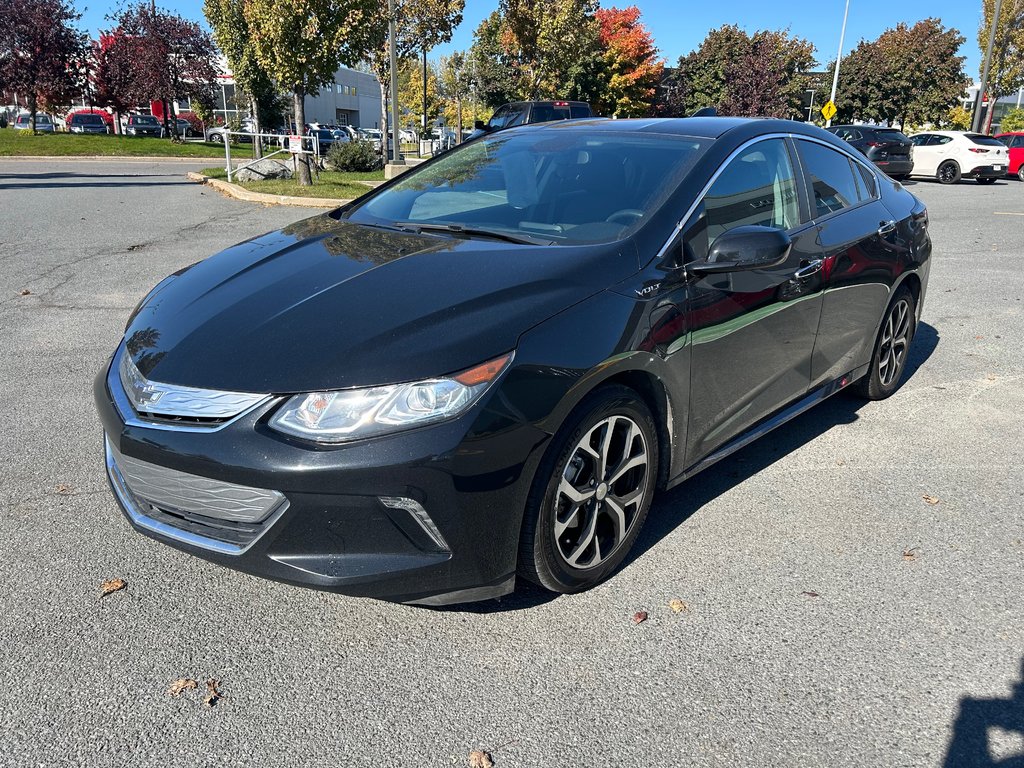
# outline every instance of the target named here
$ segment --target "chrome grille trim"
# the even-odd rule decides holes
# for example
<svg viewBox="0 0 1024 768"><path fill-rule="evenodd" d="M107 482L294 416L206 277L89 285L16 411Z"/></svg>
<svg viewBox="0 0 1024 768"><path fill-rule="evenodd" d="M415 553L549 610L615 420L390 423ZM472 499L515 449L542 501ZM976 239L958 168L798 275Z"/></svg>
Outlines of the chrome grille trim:
<svg viewBox="0 0 1024 768"><path fill-rule="evenodd" d="M114 448L109 438L104 435L107 474L115 493L129 517L137 526L177 541L224 554L237 555L244 553L263 536L289 507L286 497L278 492L225 483L161 467L124 456ZM273 499L273 504L256 512L251 501L246 502L250 518L258 515L258 522L224 515L223 511L204 505L204 488L209 488L208 483L228 489L237 497L240 490L251 498L254 491L264 503ZM239 542L222 540L215 537L219 528L240 526ZM172 480L185 482L184 492L166 494L176 503L168 504L163 497L167 487L173 485ZM200 503L186 505L189 485L199 489L195 494ZM226 494L214 493L212 497L217 505L223 506ZM176 512L182 516L181 524L189 526L187 530L174 524ZM154 484L150 482L153 476L163 476L163 480ZM195 518L208 520L210 524L204 525ZM140 483L141 488L135 488L132 483ZM198 530L210 533L203 536Z"/></svg>
<svg viewBox="0 0 1024 768"><path fill-rule="evenodd" d="M135 411L142 414L179 417L194 419L226 419L236 416L270 397L266 394L211 390L164 383L148 380L137 368L126 348L122 353L118 367L121 383Z"/></svg>
<svg viewBox="0 0 1024 768"><path fill-rule="evenodd" d="M168 392L185 392L190 391L211 394L215 396L228 395L240 395L250 398L258 398L229 417L219 417L206 413L198 413L202 406L197 407L192 413L158 413L150 403L143 407L147 410L140 412L129 397L128 390L121 374L123 360L129 356L123 343L114 354L107 375L107 389L121 417L128 425L162 430L188 432L212 432L226 427L274 399L272 395L260 395L197 389L161 384L156 385L167 388ZM178 411L187 410L183 407L176 407ZM184 421L175 421L179 417ZM234 400L236 407L239 400Z"/></svg>

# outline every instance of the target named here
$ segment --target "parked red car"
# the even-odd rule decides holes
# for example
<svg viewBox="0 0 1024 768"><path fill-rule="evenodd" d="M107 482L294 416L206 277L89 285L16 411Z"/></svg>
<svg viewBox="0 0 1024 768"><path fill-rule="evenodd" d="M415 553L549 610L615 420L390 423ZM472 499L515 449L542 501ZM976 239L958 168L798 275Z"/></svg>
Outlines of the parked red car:
<svg viewBox="0 0 1024 768"><path fill-rule="evenodd" d="M1010 132L997 135L993 137L1002 142L1008 147L1009 155L1008 175L1015 175L1024 183L1024 132Z"/></svg>

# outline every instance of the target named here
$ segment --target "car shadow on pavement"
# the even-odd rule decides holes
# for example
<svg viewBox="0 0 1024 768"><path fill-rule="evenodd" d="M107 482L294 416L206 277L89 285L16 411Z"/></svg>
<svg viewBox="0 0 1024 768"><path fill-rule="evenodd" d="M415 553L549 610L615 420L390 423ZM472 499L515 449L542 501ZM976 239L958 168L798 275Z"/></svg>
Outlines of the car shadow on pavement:
<svg viewBox="0 0 1024 768"><path fill-rule="evenodd" d="M781 458L838 425L851 423L857 419L857 412L869 402L860 397L843 393L829 399L670 491L657 495L643 529L621 568L626 568L712 500L748 479ZM561 597L519 578L515 592L500 599L441 607L434 610L485 614L528 609ZM938 346L939 337L935 327L923 322L918 325L908 358L902 387L913 377Z"/></svg>
<svg viewBox="0 0 1024 768"><path fill-rule="evenodd" d="M622 567L627 567L712 500L752 477L785 456L839 425L852 423L858 419L857 412L870 402L852 392L844 392L828 399L669 491L656 496L643 530ZM938 330L922 321L918 326L911 346L901 387L905 386L933 353L939 342ZM898 403L899 390L892 397Z"/></svg>
<svg viewBox="0 0 1024 768"><path fill-rule="evenodd" d="M75 189L101 187L164 186L173 185L188 185L195 184L179 173L114 174L102 173L55 173L14 173L0 174L0 190L9 189L13 190L26 189Z"/></svg>
<svg viewBox="0 0 1024 768"><path fill-rule="evenodd" d="M953 731L942 768L1024 768L1024 753L1020 749L1020 742L1024 735L1024 658L1021 665L1021 679L1014 684L1009 698L976 698L968 696L961 698L956 719L953 724Z"/></svg>

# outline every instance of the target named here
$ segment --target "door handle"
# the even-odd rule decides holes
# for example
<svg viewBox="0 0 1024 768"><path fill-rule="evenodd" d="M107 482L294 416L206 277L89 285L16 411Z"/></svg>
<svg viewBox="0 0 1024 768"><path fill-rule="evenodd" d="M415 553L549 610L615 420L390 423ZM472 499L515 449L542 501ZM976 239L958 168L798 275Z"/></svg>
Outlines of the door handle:
<svg viewBox="0 0 1024 768"><path fill-rule="evenodd" d="M797 280L804 279L813 275L821 271L823 263L821 259L815 259L805 263L794 273L793 278Z"/></svg>
<svg viewBox="0 0 1024 768"><path fill-rule="evenodd" d="M880 223L877 233L880 237L885 237L895 232L897 225L894 220L880 222Z"/></svg>

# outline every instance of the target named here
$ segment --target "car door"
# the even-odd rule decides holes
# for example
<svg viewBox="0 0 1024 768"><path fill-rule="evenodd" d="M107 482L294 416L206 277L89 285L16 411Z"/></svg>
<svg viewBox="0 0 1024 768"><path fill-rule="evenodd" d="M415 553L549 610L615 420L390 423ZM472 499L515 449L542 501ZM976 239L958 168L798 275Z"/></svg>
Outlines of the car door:
<svg viewBox="0 0 1024 768"><path fill-rule="evenodd" d="M932 175L936 172L938 165L938 145L933 142L939 137L932 134L918 134L910 138L913 147L914 175Z"/></svg>
<svg viewBox="0 0 1024 768"><path fill-rule="evenodd" d="M747 145L729 160L682 227L681 244L684 262L705 260L716 237L738 226L756 224L785 230L792 240L792 248L785 262L775 267L691 277L683 288L689 340L690 390L687 447L687 462L692 464L807 391L810 379L810 361L821 308L821 278L814 227L801 200L800 186L789 142L782 138L766 138Z"/></svg>
<svg viewBox="0 0 1024 768"><path fill-rule="evenodd" d="M875 171L855 157L823 143L801 137L796 142L821 252L824 293L820 321L811 364L811 387L817 386L840 378L864 364L871 350L875 332L888 300L890 287L895 279L897 223L881 200Z"/></svg>

